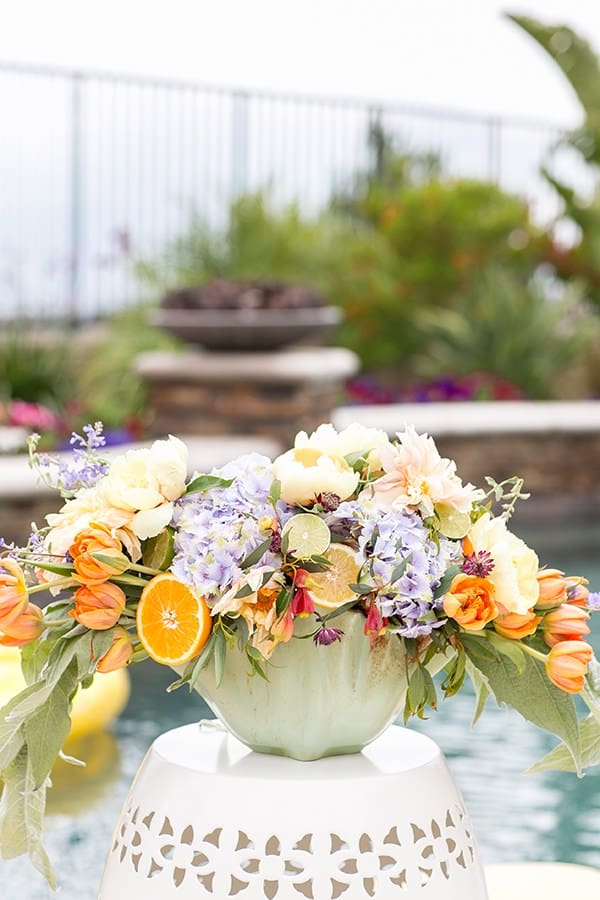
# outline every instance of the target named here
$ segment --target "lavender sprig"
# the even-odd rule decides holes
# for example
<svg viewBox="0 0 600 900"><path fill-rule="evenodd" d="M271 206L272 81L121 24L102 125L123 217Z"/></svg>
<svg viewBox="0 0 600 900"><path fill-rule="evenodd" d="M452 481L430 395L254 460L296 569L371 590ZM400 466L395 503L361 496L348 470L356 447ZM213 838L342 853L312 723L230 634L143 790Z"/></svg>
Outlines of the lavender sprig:
<svg viewBox="0 0 600 900"><path fill-rule="evenodd" d="M82 489L93 487L108 471L108 461L97 452L105 445L102 422L97 422L83 427L83 435L73 432L70 442L73 448L70 456L66 458L38 452L37 448L40 440L40 434L33 433L28 440L29 464L43 482L53 490L58 490L64 498L72 498Z"/></svg>

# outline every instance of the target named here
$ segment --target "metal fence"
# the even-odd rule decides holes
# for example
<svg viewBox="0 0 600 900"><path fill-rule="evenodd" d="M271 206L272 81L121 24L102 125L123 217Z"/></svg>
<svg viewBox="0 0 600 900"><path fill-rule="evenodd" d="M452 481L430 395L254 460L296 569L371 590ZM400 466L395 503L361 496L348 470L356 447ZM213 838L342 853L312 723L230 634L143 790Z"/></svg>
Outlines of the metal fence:
<svg viewBox="0 0 600 900"><path fill-rule="evenodd" d="M367 136L376 121L408 150L438 152L447 173L490 179L529 198L539 218L552 214L554 201L539 175L539 167L560 134L558 129L547 124L365 101L277 95L155 79L0 63L0 116L4 131L0 147L0 316L19 314L35 317L65 315L78 320L110 313L140 299L141 287L132 271L135 259L156 257L169 240L186 229L193 211L216 228L223 224L230 200L241 193L268 188L275 202L297 201L306 214L314 214L370 164Z"/></svg>

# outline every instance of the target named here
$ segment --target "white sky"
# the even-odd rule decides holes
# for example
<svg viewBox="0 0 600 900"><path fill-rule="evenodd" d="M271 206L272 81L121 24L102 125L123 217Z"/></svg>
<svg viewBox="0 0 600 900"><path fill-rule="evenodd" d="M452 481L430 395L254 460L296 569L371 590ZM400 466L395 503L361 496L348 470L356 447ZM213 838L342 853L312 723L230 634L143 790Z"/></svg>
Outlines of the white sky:
<svg viewBox="0 0 600 900"><path fill-rule="evenodd" d="M508 8L556 23L568 23L584 34L600 50L600 0L439 0L177 0L0 0L0 60L24 61L188 78L199 81L298 92L362 96L546 119L569 125L578 119L578 107L568 86L537 46L501 15Z"/></svg>

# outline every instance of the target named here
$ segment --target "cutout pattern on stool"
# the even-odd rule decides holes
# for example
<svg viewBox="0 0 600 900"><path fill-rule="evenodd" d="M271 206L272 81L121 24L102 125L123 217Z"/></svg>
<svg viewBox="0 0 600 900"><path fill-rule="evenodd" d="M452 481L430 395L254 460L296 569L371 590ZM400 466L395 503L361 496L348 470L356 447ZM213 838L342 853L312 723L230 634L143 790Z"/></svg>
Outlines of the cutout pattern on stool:
<svg viewBox="0 0 600 900"><path fill-rule="evenodd" d="M475 862L476 851L466 810L459 804L426 821L390 825L378 834L349 834L341 830L299 834L293 837L270 834L258 836L228 825L205 828L196 823L176 823L170 818L154 811L144 810L133 804L122 815L111 852L116 855L120 865L131 866L141 878L164 879L171 889L192 884L197 890L195 896L215 899L237 897L242 900L247 889L252 885L252 897L262 895L267 900L274 900L285 885L284 895L311 900L330 900L387 896L391 885L398 889L425 888L435 881L446 881Z"/></svg>

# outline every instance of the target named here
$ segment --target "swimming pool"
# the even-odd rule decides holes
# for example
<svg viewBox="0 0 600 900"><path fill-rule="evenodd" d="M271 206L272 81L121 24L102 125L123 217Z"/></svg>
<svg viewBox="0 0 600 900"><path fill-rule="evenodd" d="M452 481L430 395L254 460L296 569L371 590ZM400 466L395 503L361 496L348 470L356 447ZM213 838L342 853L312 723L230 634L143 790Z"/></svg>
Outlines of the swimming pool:
<svg viewBox="0 0 600 900"><path fill-rule="evenodd" d="M525 777L522 772L551 748L555 740L523 722L518 715L489 707L474 731L470 728L474 698L466 691L446 702L427 722L410 723L437 741L444 751L470 811L484 862L531 860L554 860L600 866L600 774L591 774L580 780L570 774L551 772ZM85 770L65 766L58 771L50 794L47 845L56 866L63 900L95 900L113 828L129 785L148 746L160 732L211 715L199 697L184 690L166 696L164 689L172 680L172 672L149 663L132 669L133 694L125 714L116 722L111 733L99 735L78 750L89 763ZM516 529L539 551L541 562L586 575L594 586L600 589L600 524L575 523L556 527L546 525ZM0 862L1 900L43 900L55 896L25 859ZM596 619L593 642L600 655L600 613Z"/></svg>

